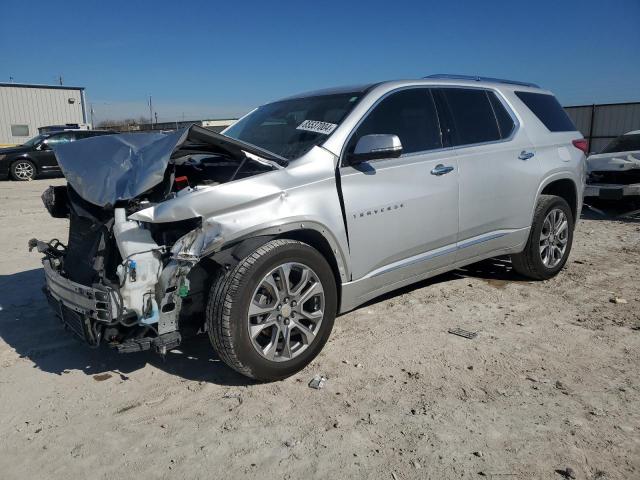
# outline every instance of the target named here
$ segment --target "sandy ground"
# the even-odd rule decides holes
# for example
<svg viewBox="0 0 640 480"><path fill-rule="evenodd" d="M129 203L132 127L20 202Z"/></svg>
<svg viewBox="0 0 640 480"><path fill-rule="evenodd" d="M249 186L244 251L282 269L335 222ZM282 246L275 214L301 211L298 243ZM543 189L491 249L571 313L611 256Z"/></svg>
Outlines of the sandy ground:
<svg viewBox="0 0 640 480"><path fill-rule="evenodd" d="M206 338L190 341L164 360L153 354L119 355L109 350L90 350L63 331L41 294L42 277L38 253L27 253L26 244L30 237L66 239L66 221L49 218L38 197L48 184L60 184L62 180L39 180L27 184L0 181L0 479L48 478L258 478L271 479L328 478L435 479L466 478L562 478L568 466L577 479L640 479L640 222L614 220L594 213L580 222L568 267L555 280L529 283L511 273L503 261L486 262L436 278L384 297L338 319L330 341L317 359L302 372L280 383L254 384L230 370L215 357ZM448 334L448 328L458 326L480 332L474 341ZM306 385L317 372L329 377L324 390L314 390ZM627 303L611 303L616 296Z"/></svg>

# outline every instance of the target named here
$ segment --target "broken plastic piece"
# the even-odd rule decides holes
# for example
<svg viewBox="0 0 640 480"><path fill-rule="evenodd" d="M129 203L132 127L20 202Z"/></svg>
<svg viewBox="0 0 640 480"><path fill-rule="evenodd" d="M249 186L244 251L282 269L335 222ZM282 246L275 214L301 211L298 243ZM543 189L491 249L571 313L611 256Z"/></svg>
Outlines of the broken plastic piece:
<svg viewBox="0 0 640 480"><path fill-rule="evenodd" d="M458 327L450 329L449 328L448 333L449 333L463 337L469 339L473 339L477 337L478 333L465 330Z"/></svg>
<svg viewBox="0 0 640 480"><path fill-rule="evenodd" d="M310 389L311 388L318 389L322 389L327 379L327 378L321 375L317 374L312 379L309 384Z"/></svg>
<svg viewBox="0 0 640 480"><path fill-rule="evenodd" d="M185 188L189 187L189 181L187 176L178 176L180 177L176 177L174 183L176 190L181 190Z"/></svg>

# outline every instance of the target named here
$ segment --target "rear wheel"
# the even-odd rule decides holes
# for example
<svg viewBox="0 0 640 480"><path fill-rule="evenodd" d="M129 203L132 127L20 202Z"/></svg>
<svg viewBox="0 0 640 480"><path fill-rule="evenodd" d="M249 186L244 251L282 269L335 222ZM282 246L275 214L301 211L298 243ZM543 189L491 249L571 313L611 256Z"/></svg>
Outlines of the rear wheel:
<svg viewBox="0 0 640 480"><path fill-rule="evenodd" d="M30 160L24 159L20 159L12 164L10 170L11 176L14 180L21 181L25 181L34 180L36 173L36 169L34 164Z"/></svg>
<svg viewBox="0 0 640 480"><path fill-rule="evenodd" d="M214 348L222 360L237 371L252 378L265 381L282 379L304 368L320 351L326 342L332 329L337 307L336 285L332 270L322 255L307 244L291 240L273 240L259 248L239 263L235 268L218 279L211 288L207 309L207 319L209 336Z"/></svg>
<svg viewBox="0 0 640 480"><path fill-rule="evenodd" d="M564 266L567 260L572 246L574 223L572 212L567 202L561 197L550 195L541 195L537 205L529 237L524 251L511 257L514 270L519 273L532 279L543 280L555 276Z"/></svg>

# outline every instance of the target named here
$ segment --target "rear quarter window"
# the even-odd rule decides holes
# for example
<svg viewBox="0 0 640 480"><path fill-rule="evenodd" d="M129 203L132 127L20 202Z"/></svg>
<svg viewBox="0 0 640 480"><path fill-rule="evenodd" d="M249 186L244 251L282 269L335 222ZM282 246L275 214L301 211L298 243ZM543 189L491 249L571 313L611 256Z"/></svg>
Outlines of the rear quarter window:
<svg viewBox="0 0 640 480"><path fill-rule="evenodd" d="M514 92L518 97L536 116L551 132L558 132L577 131L573 123L557 100L553 95L519 91Z"/></svg>

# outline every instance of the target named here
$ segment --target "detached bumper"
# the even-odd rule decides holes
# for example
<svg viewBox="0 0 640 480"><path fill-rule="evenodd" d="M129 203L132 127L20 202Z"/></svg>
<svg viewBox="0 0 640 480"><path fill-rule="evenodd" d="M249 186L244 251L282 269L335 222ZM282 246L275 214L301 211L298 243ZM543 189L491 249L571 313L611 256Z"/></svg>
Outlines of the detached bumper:
<svg viewBox="0 0 640 480"><path fill-rule="evenodd" d="M69 280L60 275L49 258L44 258L43 263L46 283L44 289L50 304L63 323L89 344L97 344L98 340L92 327L95 321L99 322L108 323L118 316L117 307L118 303L116 293L108 287L99 285L88 287Z"/></svg>
<svg viewBox="0 0 640 480"><path fill-rule="evenodd" d="M619 200L627 196L640 196L640 183L630 184L626 185L620 184L588 184L585 186L584 195L586 197L598 197L602 199L615 200Z"/></svg>

